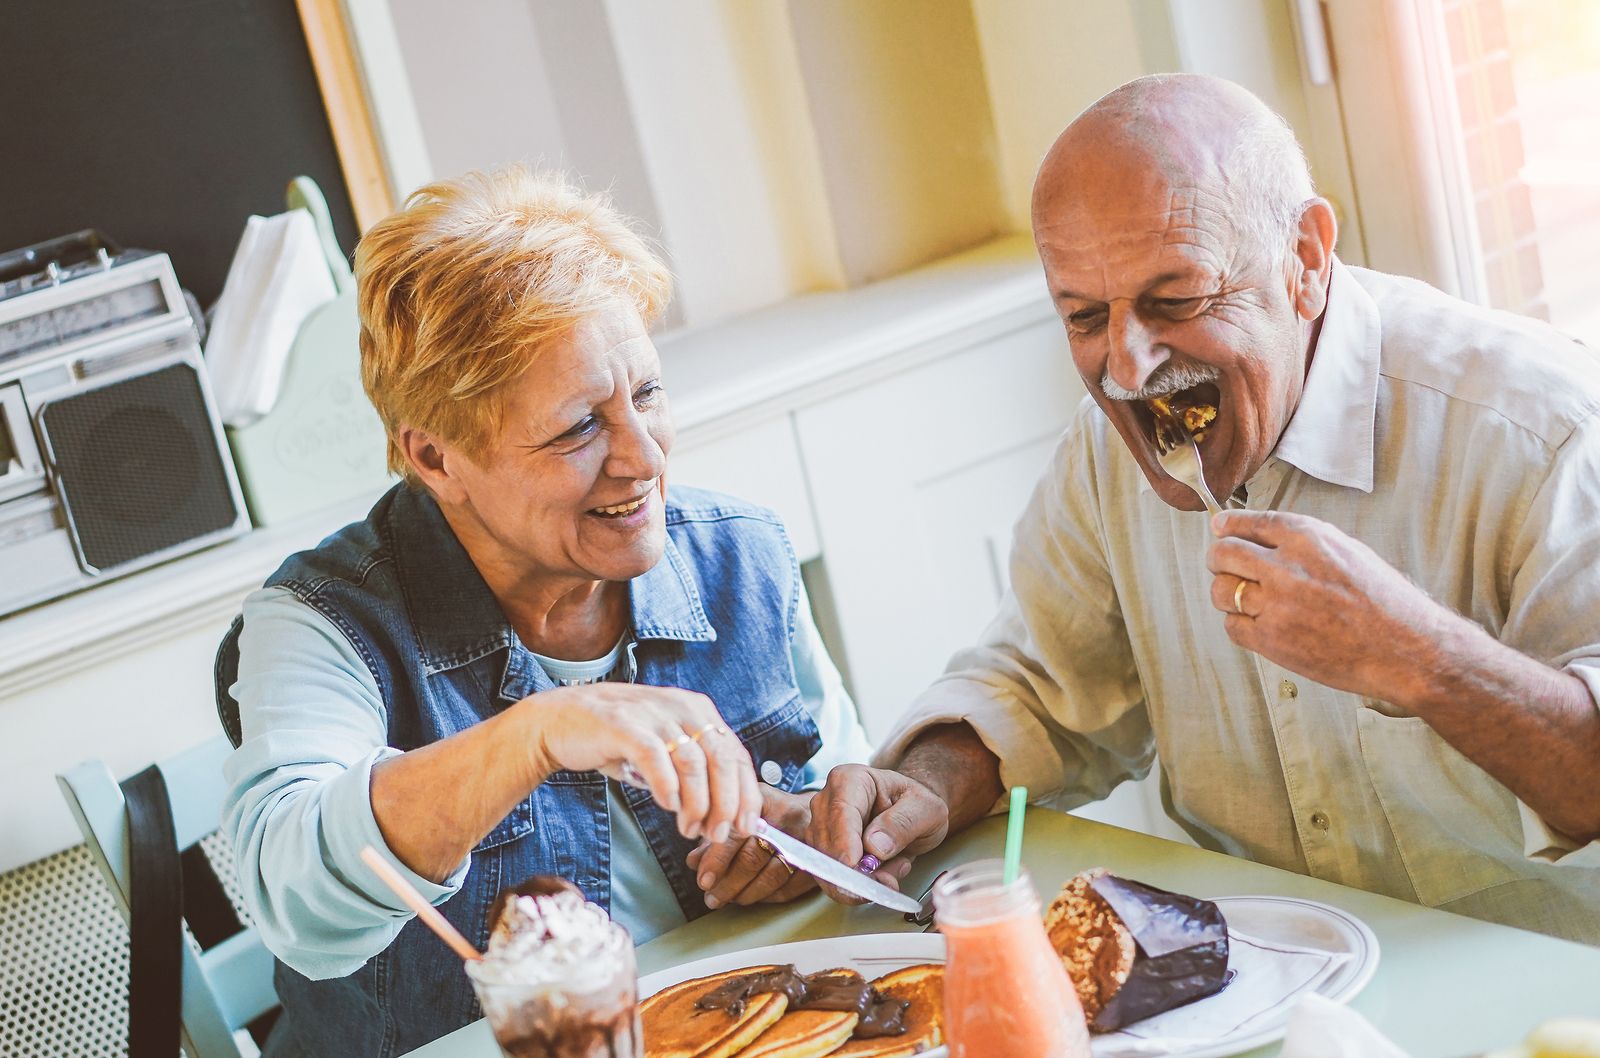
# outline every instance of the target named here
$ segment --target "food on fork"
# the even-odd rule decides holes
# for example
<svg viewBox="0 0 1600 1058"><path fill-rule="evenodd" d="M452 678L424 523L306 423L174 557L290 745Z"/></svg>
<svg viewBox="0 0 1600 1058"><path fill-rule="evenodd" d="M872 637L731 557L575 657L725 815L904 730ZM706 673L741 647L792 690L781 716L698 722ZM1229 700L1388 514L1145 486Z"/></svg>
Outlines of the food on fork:
<svg viewBox="0 0 1600 1058"><path fill-rule="evenodd" d="M1046 929L1072 980L1092 1032L1107 1032L1220 991L1228 981L1228 940L1226 923L1217 904L1123 879L1097 868L1071 878L1044 914Z"/></svg>
<svg viewBox="0 0 1600 1058"><path fill-rule="evenodd" d="M1150 398L1146 403L1154 417L1157 443L1161 453L1185 443L1186 438L1192 437L1196 442L1204 440L1206 430L1215 420L1219 410L1214 404L1203 402L1192 389L1161 397Z"/></svg>

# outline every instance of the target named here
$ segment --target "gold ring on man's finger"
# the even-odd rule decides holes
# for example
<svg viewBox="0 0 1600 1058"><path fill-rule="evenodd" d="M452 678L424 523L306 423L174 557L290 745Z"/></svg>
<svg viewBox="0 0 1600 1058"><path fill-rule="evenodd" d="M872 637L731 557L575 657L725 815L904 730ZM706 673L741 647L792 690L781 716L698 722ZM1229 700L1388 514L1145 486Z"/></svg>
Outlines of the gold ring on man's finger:
<svg viewBox="0 0 1600 1058"><path fill-rule="evenodd" d="M773 845L764 838L756 836L755 841L757 846L766 852L775 860L787 869L791 877L795 872L795 868L784 859Z"/></svg>
<svg viewBox="0 0 1600 1058"><path fill-rule="evenodd" d="M1236 613L1242 615L1248 616L1243 605L1243 598L1245 590L1250 581L1241 578L1233 594L1233 606Z"/></svg>
<svg viewBox="0 0 1600 1058"><path fill-rule="evenodd" d="M691 736L692 741L699 743L704 736L710 733L726 733L727 729L719 722L712 722L702 727Z"/></svg>

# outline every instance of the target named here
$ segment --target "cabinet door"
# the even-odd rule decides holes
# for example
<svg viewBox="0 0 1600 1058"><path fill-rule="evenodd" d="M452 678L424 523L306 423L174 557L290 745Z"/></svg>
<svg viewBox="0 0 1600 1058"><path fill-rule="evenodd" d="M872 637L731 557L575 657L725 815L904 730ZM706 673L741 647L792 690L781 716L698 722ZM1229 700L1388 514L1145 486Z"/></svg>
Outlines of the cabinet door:
<svg viewBox="0 0 1600 1058"><path fill-rule="evenodd" d="M910 700L940 672L953 651L973 638L992 615L1004 583L1011 529L1084 389L1069 358L1061 326L1052 316L991 337L980 344L798 412L797 426L843 644L864 724L873 739L883 738Z"/></svg>
<svg viewBox="0 0 1600 1058"><path fill-rule="evenodd" d="M789 415L779 415L730 435L706 439L694 433L686 434L672 451L668 475L671 482L719 491L773 509L784 521L800 562L806 562L818 557L819 547L799 454Z"/></svg>

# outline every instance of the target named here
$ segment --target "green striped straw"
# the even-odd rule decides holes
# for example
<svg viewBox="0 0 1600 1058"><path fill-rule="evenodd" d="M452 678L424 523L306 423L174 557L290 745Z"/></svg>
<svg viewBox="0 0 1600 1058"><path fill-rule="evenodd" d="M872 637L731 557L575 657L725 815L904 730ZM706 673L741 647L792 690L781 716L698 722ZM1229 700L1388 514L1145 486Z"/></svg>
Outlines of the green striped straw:
<svg viewBox="0 0 1600 1058"><path fill-rule="evenodd" d="M1004 857L1003 883L1008 886L1016 880L1020 867L1022 841L1028 788L1021 786L1011 788L1009 815Z"/></svg>

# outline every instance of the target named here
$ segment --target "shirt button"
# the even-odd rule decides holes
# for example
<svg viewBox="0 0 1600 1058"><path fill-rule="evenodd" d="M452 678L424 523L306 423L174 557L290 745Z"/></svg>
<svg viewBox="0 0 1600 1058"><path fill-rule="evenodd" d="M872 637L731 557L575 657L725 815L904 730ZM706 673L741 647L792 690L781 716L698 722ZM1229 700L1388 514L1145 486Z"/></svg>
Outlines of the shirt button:
<svg viewBox="0 0 1600 1058"><path fill-rule="evenodd" d="M777 785L783 778L783 767L777 761L768 759L760 765L760 778L769 785Z"/></svg>
<svg viewBox="0 0 1600 1058"><path fill-rule="evenodd" d="M1289 700L1295 699L1298 695L1298 688L1296 684L1286 679L1281 681L1278 688L1279 696L1284 699Z"/></svg>
<svg viewBox="0 0 1600 1058"><path fill-rule="evenodd" d="M1315 812L1311 817L1310 821L1313 827L1320 831L1325 832L1329 830L1330 826L1330 819L1324 812Z"/></svg>

